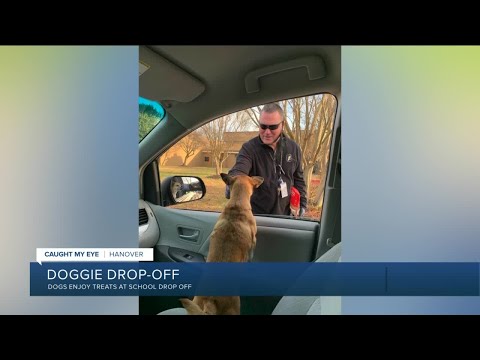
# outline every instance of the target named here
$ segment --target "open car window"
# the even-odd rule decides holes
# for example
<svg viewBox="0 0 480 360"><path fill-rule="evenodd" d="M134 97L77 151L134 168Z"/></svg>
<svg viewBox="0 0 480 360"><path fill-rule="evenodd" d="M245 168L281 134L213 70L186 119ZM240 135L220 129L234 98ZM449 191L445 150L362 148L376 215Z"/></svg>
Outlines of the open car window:
<svg viewBox="0 0 480 360"><path fill-rule="evenodd" d="M159 170L161 180L173 175L188 175L201 177L205 183L208 190L205 196L199 201L175 204L171 206L177 209L221 212L227 201L225 194L225 185L220 176L221 171L227 173L235 164L237 156L243 144L249 140L259 135L259 118L261 106L257 106L220 117L206 124L179 140L158 158ZM321 218L325 189L325 184L330 156L330 151L333 127L337 106L337 101L334 95L324 93L315 95L288 99L278 102L285 114L284 135L296 142L302 150L302 158L303 175L306 185L307 208L303 218L317 221Z"/></svg>

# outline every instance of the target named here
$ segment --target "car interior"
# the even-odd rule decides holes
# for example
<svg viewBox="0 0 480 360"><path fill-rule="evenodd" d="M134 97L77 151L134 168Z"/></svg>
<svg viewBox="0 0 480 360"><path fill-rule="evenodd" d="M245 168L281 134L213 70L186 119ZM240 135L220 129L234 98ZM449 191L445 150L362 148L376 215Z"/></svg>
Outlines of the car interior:
<svg viewBox="0 0 480 360"><path fill-rule="evenodd" d="M296 262L339 261L341 256L341 121L341 46L141 46L139 52L140 65L139 92L141 97L157 101L165 110L165 117L139 142L139 246L154 248L154 261L167 262L204 262L208 253L210 236L220 212L177 209L169 206L175 203L173 188L181 190L180 177L174 176L160 181L161 165L158 158L178 141L203 125L224 115L271 102L314 94L325 93L334 95L337 101L321 217L315 221L276 216L256 215L257 231L257 243L252 262ZM321 297L241 296L241 315L300 314L340 314L340 297ZM139 315L170 314L184 314L177 297L142 296L139 300ZM209 189L198 176L195 181L195 196L190 201L200 200Z"/></svg>

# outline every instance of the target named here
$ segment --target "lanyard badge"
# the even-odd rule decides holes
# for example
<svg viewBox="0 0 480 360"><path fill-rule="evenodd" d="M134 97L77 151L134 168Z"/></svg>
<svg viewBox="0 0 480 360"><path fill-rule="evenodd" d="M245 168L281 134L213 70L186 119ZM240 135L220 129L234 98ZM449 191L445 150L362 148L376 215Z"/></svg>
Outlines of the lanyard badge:
<svg viewBox="0 0 480 360"><path fill-rule="evenodd" d="M279 177L278 182L278 192L281 197L284 198L288 196L287 186L286 181L285 183L281 177Z"/></svg>
<svg viewBox="0 0 480 360"><path fill-rule="evenodd" d="M280 140L279 145L279 149L277 149L274 153L274 155L280 154L280 161L277 163L274 156L272 156L272 161L273 159L275 169L275 173L277 173L277 166L279 170L278 175L279 175L278 182L278 193L282 198L286 198L288 195L287 185L285 181L283 180L281 174L285 175L285 171L284 171L282 166L283 160L283 150L282 145Z"/></svg>

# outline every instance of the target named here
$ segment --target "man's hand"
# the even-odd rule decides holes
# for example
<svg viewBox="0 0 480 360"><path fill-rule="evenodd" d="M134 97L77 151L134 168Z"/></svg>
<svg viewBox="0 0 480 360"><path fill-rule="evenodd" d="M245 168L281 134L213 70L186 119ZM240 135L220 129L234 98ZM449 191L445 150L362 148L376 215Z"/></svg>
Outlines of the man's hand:
<svg viewBox="0 0 480 360"><path fill-rule="evenodd" d="M303 217L305 213L305 208L301 207L299 211L298 217Z"/></svg>

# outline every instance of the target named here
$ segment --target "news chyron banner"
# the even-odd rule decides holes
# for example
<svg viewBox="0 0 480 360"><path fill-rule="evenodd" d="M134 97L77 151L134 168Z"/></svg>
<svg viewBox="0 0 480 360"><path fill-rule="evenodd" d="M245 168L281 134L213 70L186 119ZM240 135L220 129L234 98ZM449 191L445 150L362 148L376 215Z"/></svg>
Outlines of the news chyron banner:
<svg viewBox="0 0 480 360"><path fill-rule="evenodd" d="M132 248L112 249L81 248L77 249L44 249L37 249L37 262L30 263L30 296L189 296L201 295L222 296L236 295L247 296L288 296L292 295L309 296L321 295L332 296L479 296L480 276L479 263L319 263L253 263L153 262L153 249L136 249Z"/></svg>

